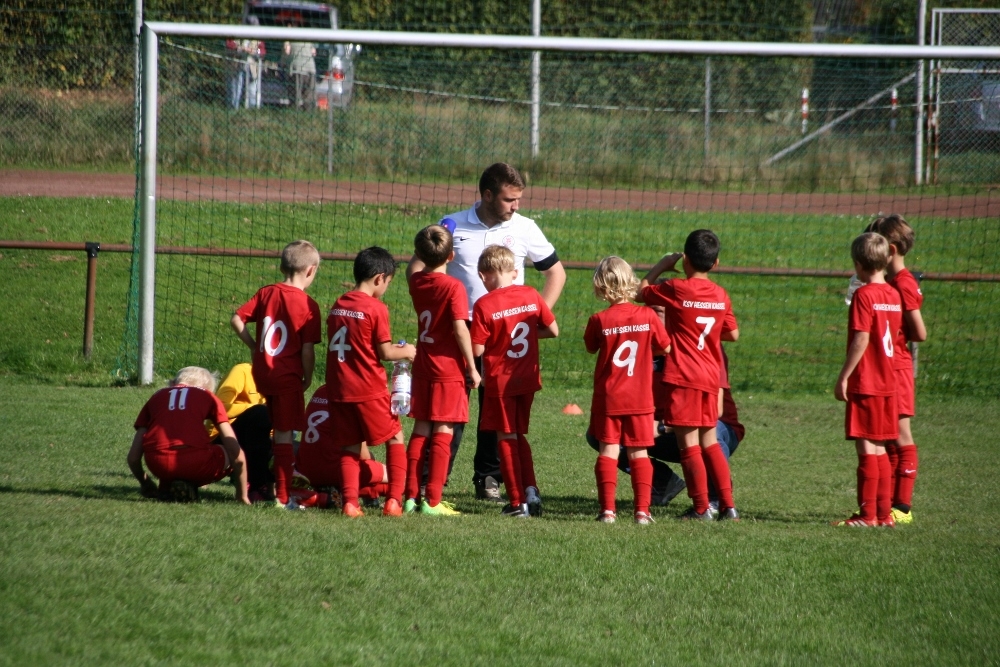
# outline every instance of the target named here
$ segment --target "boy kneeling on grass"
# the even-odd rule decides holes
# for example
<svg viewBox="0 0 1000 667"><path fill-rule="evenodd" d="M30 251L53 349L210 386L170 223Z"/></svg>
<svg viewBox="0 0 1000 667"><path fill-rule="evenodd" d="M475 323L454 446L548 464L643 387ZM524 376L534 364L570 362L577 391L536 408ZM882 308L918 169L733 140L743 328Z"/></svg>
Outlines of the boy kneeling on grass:
<svg viewBox="0 0 1000 667"><path fill-rule="evenodd" d="M218 481L230 474L234 479L236 500L249 505L245 459L229 422L225 408L214 393L218 378L208 370L198 367L185 367L180 370L167 388L159 390L144 405L134 424L136 431L127 459L130 470L140 483L142 496L186 502L198 499L198 487ZM211 420L221 435L221 445L213 445L204 424ZM142 463L143 457L151 473L159 479L158 487L145 473Z"/></svg>

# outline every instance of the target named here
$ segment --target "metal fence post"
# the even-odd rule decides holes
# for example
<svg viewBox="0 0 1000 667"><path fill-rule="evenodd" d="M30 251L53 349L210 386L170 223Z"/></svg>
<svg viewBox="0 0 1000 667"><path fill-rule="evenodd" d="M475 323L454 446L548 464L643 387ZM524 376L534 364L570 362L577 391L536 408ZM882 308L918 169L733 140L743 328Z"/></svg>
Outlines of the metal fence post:
<svg viewBox="0 0 1000 667"><path fill-rule="evenodd" d="M153 382L153 366L155 307L156 187L158 87L158 35L145 25L143 29L142 96L141 207L139 294L138 357L139 383L144 385Z"/></svg>
<svg viewBox="0 0 1000 667"><path fill-rule="evenodd" d="M531 157L536 158L539 153L540 97L540 68L541 52L536 50L532 53L531 70L531 120L530 135ZM532 0L532 36L540 37L541 25L541 0Z"/></svg>
<svg viewBox="0 0 1000 667"><path fill-rule="evenodd" d="M711 58L706 56L705 63L705 94L704 125L704 161L708 162L710 151L710 124L711 102Z"/></svg>
<svg viewBox="0 0 1000 667"><path fill-rule="evenodd" d="M917 72L916 97L915 159L915 185L923 185L923 175L922 170L924 159L923 154L925 113L924 108L924 80L925 74L924 61L923 59L918 61ZM927 0L920 0L918 14L917 42L919 46L923 46L925 42Z"/></svg>
<svg viewBox="0 0 1000 667"><path fill-rule="evenodd" d="M92 354L93 344L96 286L97 261L100 243L96 242L86 242L85 246L88 260L87 271L87 281L85 303L85 311L83 353L85 360L90 360Z"/></svg>

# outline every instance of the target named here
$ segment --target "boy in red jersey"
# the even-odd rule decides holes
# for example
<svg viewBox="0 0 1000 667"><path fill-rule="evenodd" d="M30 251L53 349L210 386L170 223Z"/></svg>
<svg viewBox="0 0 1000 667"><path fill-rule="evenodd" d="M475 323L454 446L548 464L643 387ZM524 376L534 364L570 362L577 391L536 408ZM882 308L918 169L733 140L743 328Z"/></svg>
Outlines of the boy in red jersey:
<svg viewBox="0 0 1000 667"><path fill-rule="evenodd" d="M382 515L399 517L402 513L401 501L406 477L406 455L400 421L391 412L384 361L413 360L417 351L411 344L392 345L388 309L381 299L395 275L396 263L387 250L374 246L361 251L354 260L353 272L356 283L354 289L341 296L330 310L327 321L328 339L326 379L332 445L341 449L343 513L350 517L363 516L358 504L361 467L361 450L363 442L375 446L385 443L389 490Z"/></svg>
<svg viewBox="0 0 1000 667"><path fill-rule="evenodd" d="M321 258L313 243L298 239L282 249L280 269L285 278L284 282L263 287L232 316L231 324L235 332L253 353L252 374L258 390L265 398L273 430L275 496L278 503L286 506L294 461L293 444L293 431L304 429L304 392L311 384L314 367L314 345L322 340L322 323L318 304L304 292L313 282ZM250 321L255 323L256 342L244 325Z"/></svg>
<svg viewBox="0 0 1000 667"><path fill-rule="evenodd" d="M327 494L330 498L326 505L319 499L317 505L343 507L340 492L342 485L340 450L332 444L332 425L328 423L330 415L328 407L327 389L325 383L316 390L306 407L306 423L296 455L296 469L309 480L310 485L319 492ZM374 501L388 493L388 479L386 466L372 458L367 448L363 443L360 455L359 497L369 501Z"/></svg>
<svg viewBox="0 0 1000 667"><path fill-rule="evenodd" d="M666 359L663 382L668 385L663 408L663 419L675 432L688 493L694 505L682 518L712 521L716 518L739 520L739 515L734 505L728 462L718 443L716 426L719 412L720 379L723 360L721 341L737 341L739 333L729 298L725 290L710 280L708 273L717 266L720 244L718 237L710 230L696 230L687 237L683 254L675 253L663 257L641 282L638 301L654 306L664 306L672 348ZM686 279L675 278L655 285L661 273L673 269L681 258ZM719 513L709 505L708 475L719 494Z"/></svg>
<svg viewBox="0 0 1000 667"><path fill-rule="evenodd" d="M598 353L594 377L590 430L599 443L599 454L595 467L601 510L596 520L612 524L616 518L615 505L618 465L621 446L625 447L629 461L634 498L634 519L637 524L652 524L649 509L653 476L653 467L646 450L654 444L652 388L644 371L652 365L653 356L668 351L670 340L660 318L651 308L639 307L628 301L635 297L638 282L630 266L622 258L611 256L602 260L594 273L593 282L595 294L610 304L607 309L590 317L585 331L584 340L588 353Z"/></svg>
<svg viewBox="0 0 1000 667"><path fill-rule="evenodd" d="M418 232L415 239L415 256L425 265L422 270L408 273L409 290L418 319L419 333L417 351L413 369L413 380L410 416L416 420L409 443L404 512L415 512L420 491L419 479L425 447L429 438L428 475L424 498L419 510L424 514L448 516L460 514L448 503L441 504L442 489L447 477L451 443L456 425L468 422L468 398L465 379L467 371L475 389L481 379L475 368L467 317L468 299L464 286L459 280L446 274L446 266L454 257L452 234L441 225L431 225Z"/></svg>
<svg viewBox="0 0 1000 667"><path fill-rule="evenodd" d="M130 470L140 483L142 495L182 501L197 500L197 488L218 481L228 474L234 475L236 500L248 505L245 459L230 425L223 405L213 393L217 377L205 369L197 367L185 367L180 370L167 388L159 390L144 405L134 424L136 431L127 459ZM222 445L213 445L204 425L210 420L220 432ZM142 469L143 457L150 471L160 480L158 488Z"/></svg>
<svg viewBox="0 0 1000 667"><path fill-rule="evenodd" d="M916 278L905 266L905 256L914 245L914 231L900 215L893 214L873 220L866 231L881 234L889 243L890 260L887 269L887 283L898 291L902 307L902 327L895 336L893 362L896 378L899 415L899 438L885 446L893 473L894 483L892 516L896 524L912 523L912 495L918 468L918 456L911 429L910 420L915 414L914 366L908 342L925 342L927 334L921 313L923 296Z"/></svg>
<svg viewBox="0 0 1000 667"><path fill-rule="evenodd" d="M859 462L857 470L859 512L833 525L860 527L895 525L891 514L892 488L892 472L884 444L899 437L896 380L893 362L896 335L902 324L902 308L897 291L885 282L884 272L889 260L889 245L885 238L875 233L865 233L855 239L850 249L858 278L862 284L853 295L849 311L847 356L834 389L837 400L846 401L845 425L846 439L855 441Z"/></svg>
<svg viewBox="0 0 1000 667"><path fill-rule="evenodd" d="M471 335L474 355L482 356L485 391L479 428L484 431L496 431L503 479L510 503L500 511L506 516L521 517L541 515L541 505L530 446L526 438L534 394L541 389L541 383L537 340L558 337L558 327L552 312L533 287L513 284L517 274L514 254L506 247L493 245L484 249L478 261L478 273L488 293L479 299L474 306Z"/></svg>

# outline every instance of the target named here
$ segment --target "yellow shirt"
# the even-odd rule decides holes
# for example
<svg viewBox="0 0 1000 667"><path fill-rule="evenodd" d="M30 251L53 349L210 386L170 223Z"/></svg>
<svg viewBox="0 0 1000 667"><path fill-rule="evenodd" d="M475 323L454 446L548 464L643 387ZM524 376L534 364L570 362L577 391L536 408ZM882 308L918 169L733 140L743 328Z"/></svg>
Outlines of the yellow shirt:
<svg viewBox="0 0 1000 667"><path fill-rule="evenodd" d="M234 366L219 387L216 394L225 407L228 416L231 421L251 407L265 403L265 398L257 392L256 386L251 371L251 363L241 363ZM218 432L213 427L210 431L210 435L213 439Z"/></svg>

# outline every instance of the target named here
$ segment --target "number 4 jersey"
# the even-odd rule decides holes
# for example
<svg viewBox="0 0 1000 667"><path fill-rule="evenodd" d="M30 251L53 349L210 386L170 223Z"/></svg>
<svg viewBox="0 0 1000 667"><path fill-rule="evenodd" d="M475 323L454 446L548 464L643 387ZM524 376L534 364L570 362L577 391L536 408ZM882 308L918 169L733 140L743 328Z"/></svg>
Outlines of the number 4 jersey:
<svg viewBox="0 0 1000 667"><path fill-rule="evenodd" d="M659 316L650 308L622 302L590 316L584 335L584 341L588 352L598 353L594 377L592 412L611 416L652 414L654 410L653 394L649 376L654 354L662 353L671 342Z"/></svg>
<svg viewBox="0 0 1000 667"><path fill-rule="evenodd" d="M537 331L541 327L547 327L555 321L554 315L534 288L520 284L493 290L481 298L474 305L471 335L472 343L485 345L482 376L487 397L512 396L533 393L541 389Z"/></svg>
<svg viewBox="0 0 1000 667"><path fill-rule="evenodd" d="M719 391L722 360L721 334L738 329L728 295L724 289L710 280L700 278L680 279L674 278L660 284L646 287L642 293L642 301L651 306L664 306L667 327L672 339L672 348L666 359L663 382L673 385L714 393Z"/></svg>
<svg viewBox="0 0 1000 667"><path fill-rule="evenodd" d="M304 374L301 351L303 344L318 343L322 341L322 321L318 304L302 290L294 286L280 283L263 287L246 303L235 312L243 322L255 322L257 343L253 356L252 373L259 392L265 396L301 392Z"/></svg>
<svg viewBox="0 0 1000 667"><path fill-rule="evenodd" d="M335 402L356 403L364 402L387 394L387 375L378 354L378 348L383 343L391 341L388 308L382 301L360 291L350 291L341 296L330 310L327 320L328 341L326 371L326 382L328 399Z"/></svg>
<svg viewBox="0 0 1000 667"><path fill-rule="evenodd" d="M902 308L899 295L893 287L885 283L869 283L859 288L853 296L849 311L848 334L848 350L858 332L869 332L869 342L860 361L848 380L847 394L874 396L887 396L896 394L896 384L893 366L896 335L902 325Z"/></svg>

